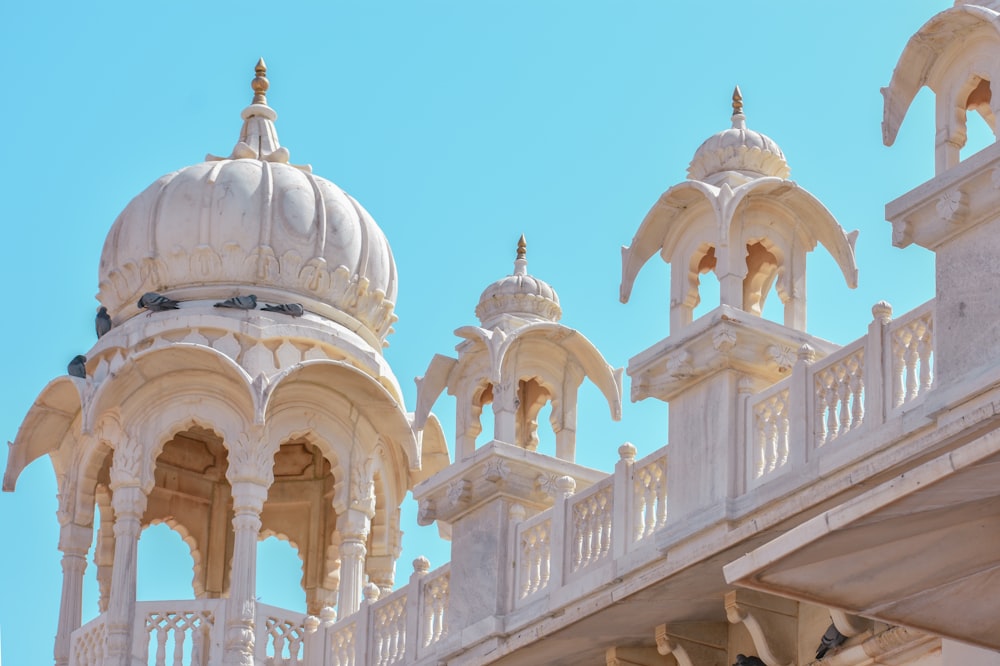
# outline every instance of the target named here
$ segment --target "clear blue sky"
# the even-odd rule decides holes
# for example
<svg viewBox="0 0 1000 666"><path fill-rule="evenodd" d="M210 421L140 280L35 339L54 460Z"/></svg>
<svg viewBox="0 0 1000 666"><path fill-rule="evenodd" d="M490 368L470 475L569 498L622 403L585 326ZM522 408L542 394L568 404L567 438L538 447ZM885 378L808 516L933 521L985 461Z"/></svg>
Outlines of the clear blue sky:
<svg viewBox="0 0 1000 666"><path fill-rule="evenodd" d="M953 5L946 0L824 3L752 0L589 3L477 0L468 2L176 3L10 3L0 26L6 156L2 182L6 247L0 275L8 286L2 343L7 355L0 436L11 440L38 391L92 344L98 261L106 232L126 203L160 175L233 148L257 57L267 59L279 135L295 163L306 163L360 200L383 228L395 253L400 279L396 332L386 353L403 387L409 409L415 404L414 376L421 375L434 353L453 353L455 327L476 323L473 311L483 287L511 271L517 235L528 236L529 271L553 284L561 297L565 324L583 331L616 367L667 334L668 268L657 258L639 275L631 304L619 304L620 252L660 193L684 178L691 155L705 138L728 126L733 84L743 88L748 125L773 137L785 151L794 179L824 202L847 230L860 229L857 251L861 285L852 293L822 249L809 256L809 331L842 344L863 335L873 302L888 299L901 314L933 296L933 256L921 249L894 250L882 206L933 175L933 131L929 92L921 93L892 150L881 146L881 95L906 40L930 16ZM6 536L0 558L0 627L7 666L49 662L61 589L52 465L40 459L21 475L16 493L0 495L0 522ZM612 423L595 390L585 392L578 447L582 463L610 471L622 441L632 441L644 456L665 443L666 407L652 402L625 405L623 423ZM140 544L140 597L189 597L190 559L179 539L160 526L164 556L154 562L152 530ZM286 545L267 544L263 601L291 607L301 603L294 556ZM414 556L427 553L436 568L450 557L433 528L417 528L410 499L397 580L406 582ZM451 439L454 403L447 397L435 406ZM96 613L95 583L87 582L85 620Z"/></svg>

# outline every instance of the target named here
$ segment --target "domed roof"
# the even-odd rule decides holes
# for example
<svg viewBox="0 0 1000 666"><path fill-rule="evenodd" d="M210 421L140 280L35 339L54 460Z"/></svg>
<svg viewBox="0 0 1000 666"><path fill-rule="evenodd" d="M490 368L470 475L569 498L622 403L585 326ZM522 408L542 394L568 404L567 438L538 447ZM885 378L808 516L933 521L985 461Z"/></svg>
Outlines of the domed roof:
<svg viewBox="0 0 1000 666"><path fill-rule="evenodd" d="M144 292L158 291L180 300L224 299L239 294L253 293L263 300L301 303L305 309L338 322L381 343L391 329L397 286L396 266L386 238L364 207L334 184L312 173L310 167L289 164L289 150L280 146L274 124L277 114L266 103L266 68L262 60L257 64L253 103L242 112L244 122L238 143L227 158L208 156L206 161L163 176L132 200L114 223L107 237L101 257L99 300L116 320L138 314L136 302Z"/></svg>
<svg viewBox="0 0 1000 666"><path fill-rule="evenodd" d="M736 87L733 94L733 105L732 128L720 132L710 137L697 149L688 169L688 178L708 182L713 175L727 172L737 172L749 177L762 176L771 176L787 179L791 173L780 147L769 137L759 132L747 128L740 89Z"/></svg>
<svg viewBox="0 0 1000 666"><path fill-rule="evenodd" d="M540 320L556 322L561 318L561 310L557 293L549 284L527 273L526 242L523 234L518 243L514 273L491 284L483 291L475 312L484 328L493 328L506 315L532 320Z"/></svg>

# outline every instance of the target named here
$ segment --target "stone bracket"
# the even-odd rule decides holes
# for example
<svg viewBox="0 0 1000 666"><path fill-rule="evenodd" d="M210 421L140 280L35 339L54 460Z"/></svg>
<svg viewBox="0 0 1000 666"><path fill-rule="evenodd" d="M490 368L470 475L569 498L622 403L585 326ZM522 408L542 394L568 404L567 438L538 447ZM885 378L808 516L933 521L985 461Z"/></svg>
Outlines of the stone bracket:
<svg viewBox="0 0 1000 666"><path fill-rule="evenodd" d="M659 654L656 648L648 647L616 647L607 648L605 655L607 666L665 666L669 663L667 659Z"/></svg>
<svg viewBox="0 0 1000 666"><path fill-rule="evenodd" d="M735 590L726 594L725 603L727 618L732 625L742 624L748 632L757 651L757 655L769 666L794 666L795 660L788 656L785 644L795 645L797 628L796 602L742 590Z"/></svg>
<svg viewBox="0 0 1000 666"><path fill-rule="evenodd" d="M672 625L661 624L656 627L655 636L658 653L665 656L673 655L679 666L727 666L727 627L720 623L685 623Z"/></svg>

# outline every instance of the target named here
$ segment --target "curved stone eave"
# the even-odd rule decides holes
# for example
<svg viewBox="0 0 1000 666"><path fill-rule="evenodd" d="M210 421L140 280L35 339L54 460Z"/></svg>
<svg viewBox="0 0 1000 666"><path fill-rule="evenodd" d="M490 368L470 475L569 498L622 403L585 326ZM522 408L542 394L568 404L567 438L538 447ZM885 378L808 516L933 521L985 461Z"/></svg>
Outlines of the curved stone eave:
<svg viewBox="0 0 1000 666"><path fill-rule="evenodd" d="M997 11L976 5L958 5L939 13L926 22L908 41L895 67L889 85L880 89L884 100L882 129L884 146L893 145L905 115L921 87L932 84L930 80L938 61L955 49L962 49L963 34L985 25L991 27L1000 34L1000 15Z"/></svg>
<svg viewBox="0 0 1000 666"><path fill-rule="evenodd" d="M727 206L726 217L734 224L740 207L746 205L751 196L772 197L788 209L798 222L798 232L806 232L811 244L817 241L824 246L834 259L845 278L848 287L853 289L857 287L858 272L854 248L858 232L846 233L837 220L819 199L793 181L772 177L768 177L751 181L735 189L733 198Z"/></svg>
<svg viewBox="0 0 1000 666"><path fill-rule="evenodd" d="M31 463L42 456L56 452L71 433L82 412L82 399L81 388L77 383L86 380L75 380L67 376L60 376L49 382L43 389L32 405L19 428L14 441L8 444L8 456L2 488L6 492L13 492L20 473Z"/></svg>
<svg viewBox="0 0 1000 666"><path fill-rule="evenodd" d="M436 414L430 413L425 420L420 436L421 444L421 470L410 470L410 481L411 487L427 479L446 468L450 465L451 461L445 434Z"/></svg>
<svg viewBox="0 0 1000 666"><path fill-rule="evenodd" d="M668 236L675 222L689 206L701 200L708 201L718 216L718 206L716 202L719 189L709 184L694 180L686 180L672 187L663 193L647 214L632 240L631 245L622 246L622 280L620 286L620 302L628 303L634 282L640 270L653 255L666 249L668 244Z"/></svg>
<svg viewBox="0 0 1000 666"><path fill-rule="evenodd" d="M274 376L265 390L261 404L261 413L266 424L269 407L278 393L291 382L304 381L319 385L344 396L371 424L380 424L379 432L402 448L411 471L421 469L421 452L420 445L408 419L404 405L399 401L376 379L345 362L325 359L315 359L302 362Z"/></svg>
<svg viewBox="0 0 1000 666"><path fill-rule="evenodd" d="M538 322L517 329L505 342L498 355L498 365L503 368L509 349L518 342L533 337L550 338L554 332L558 341L554 340L550 343L562 347L581 367L586 375L603 394L609 406L612 419L618 422L621 418L622 402L622 384L623 368L614 369L604 358L600 352L583 334L576 330L557 323L549 322Z"/></svg>
<svg viewBox="0 0 1000 666"><path fill-rule="evenodd" d="M195 343L171 343L170 346L154 347L127 357L121 368L97 387L88 406L91 423L96 423L103 413L123 405L142 387L160 378L180 373L210 373L214 377L222 376L244 389L245 403L237 406L243 411L247 422L252 423L257 412L260 399L252 389L253 380L240 365L221 352L210 347ZM240 394L229 394L230 399ZM236 433L227 433L231 438Z"/></svg>

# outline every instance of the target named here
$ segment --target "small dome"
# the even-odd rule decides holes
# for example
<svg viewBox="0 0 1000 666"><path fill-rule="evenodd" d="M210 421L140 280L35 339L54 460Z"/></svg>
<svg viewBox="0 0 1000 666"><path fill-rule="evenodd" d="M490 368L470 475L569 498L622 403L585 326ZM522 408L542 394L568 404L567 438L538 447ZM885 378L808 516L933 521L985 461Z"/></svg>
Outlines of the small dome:
<svg viewBox="0 0 1000 666"><path fill-rule="evenodd" d="M780 147L768 136L747 128L740 91L737 86L733 95L733 126L708 138L697 150L688 168L688 177L693 180L710 181L713 175L726 172L737 172L749 177L764 176L771 176L787 179L791 173Z"/></svg>
<svg viewBox="0 0 1000 666"><path fill-rule="evenodd" d="M221 299L252 292L263 300L303 303L304 308L360 332L366 329L381 343L397 318L392 314L397 292L396 268L387 239L366 210L336 185L312 173L310 167L289 164L289 151L279 145L274 123L277 113L266 104L266 68L261 60L253 84L254 102L242 112L244 122L239 141L229 158L208 157L206 161L163 176L132 200L113 224L101 255L99 300L116 319L137 314L136 302L143 293L156 290L181 300Z"/></svg>
<svg viewBox="0 0 1000 666"><path fill-rule="evenodd" d="M514 273L491 284L483 291L475 312L484 328L493 328L505 314L528 320L557 322L561 317L561 310L557 293L549 284L527 273L526 243L523 234L519 240Z"/></svg>

